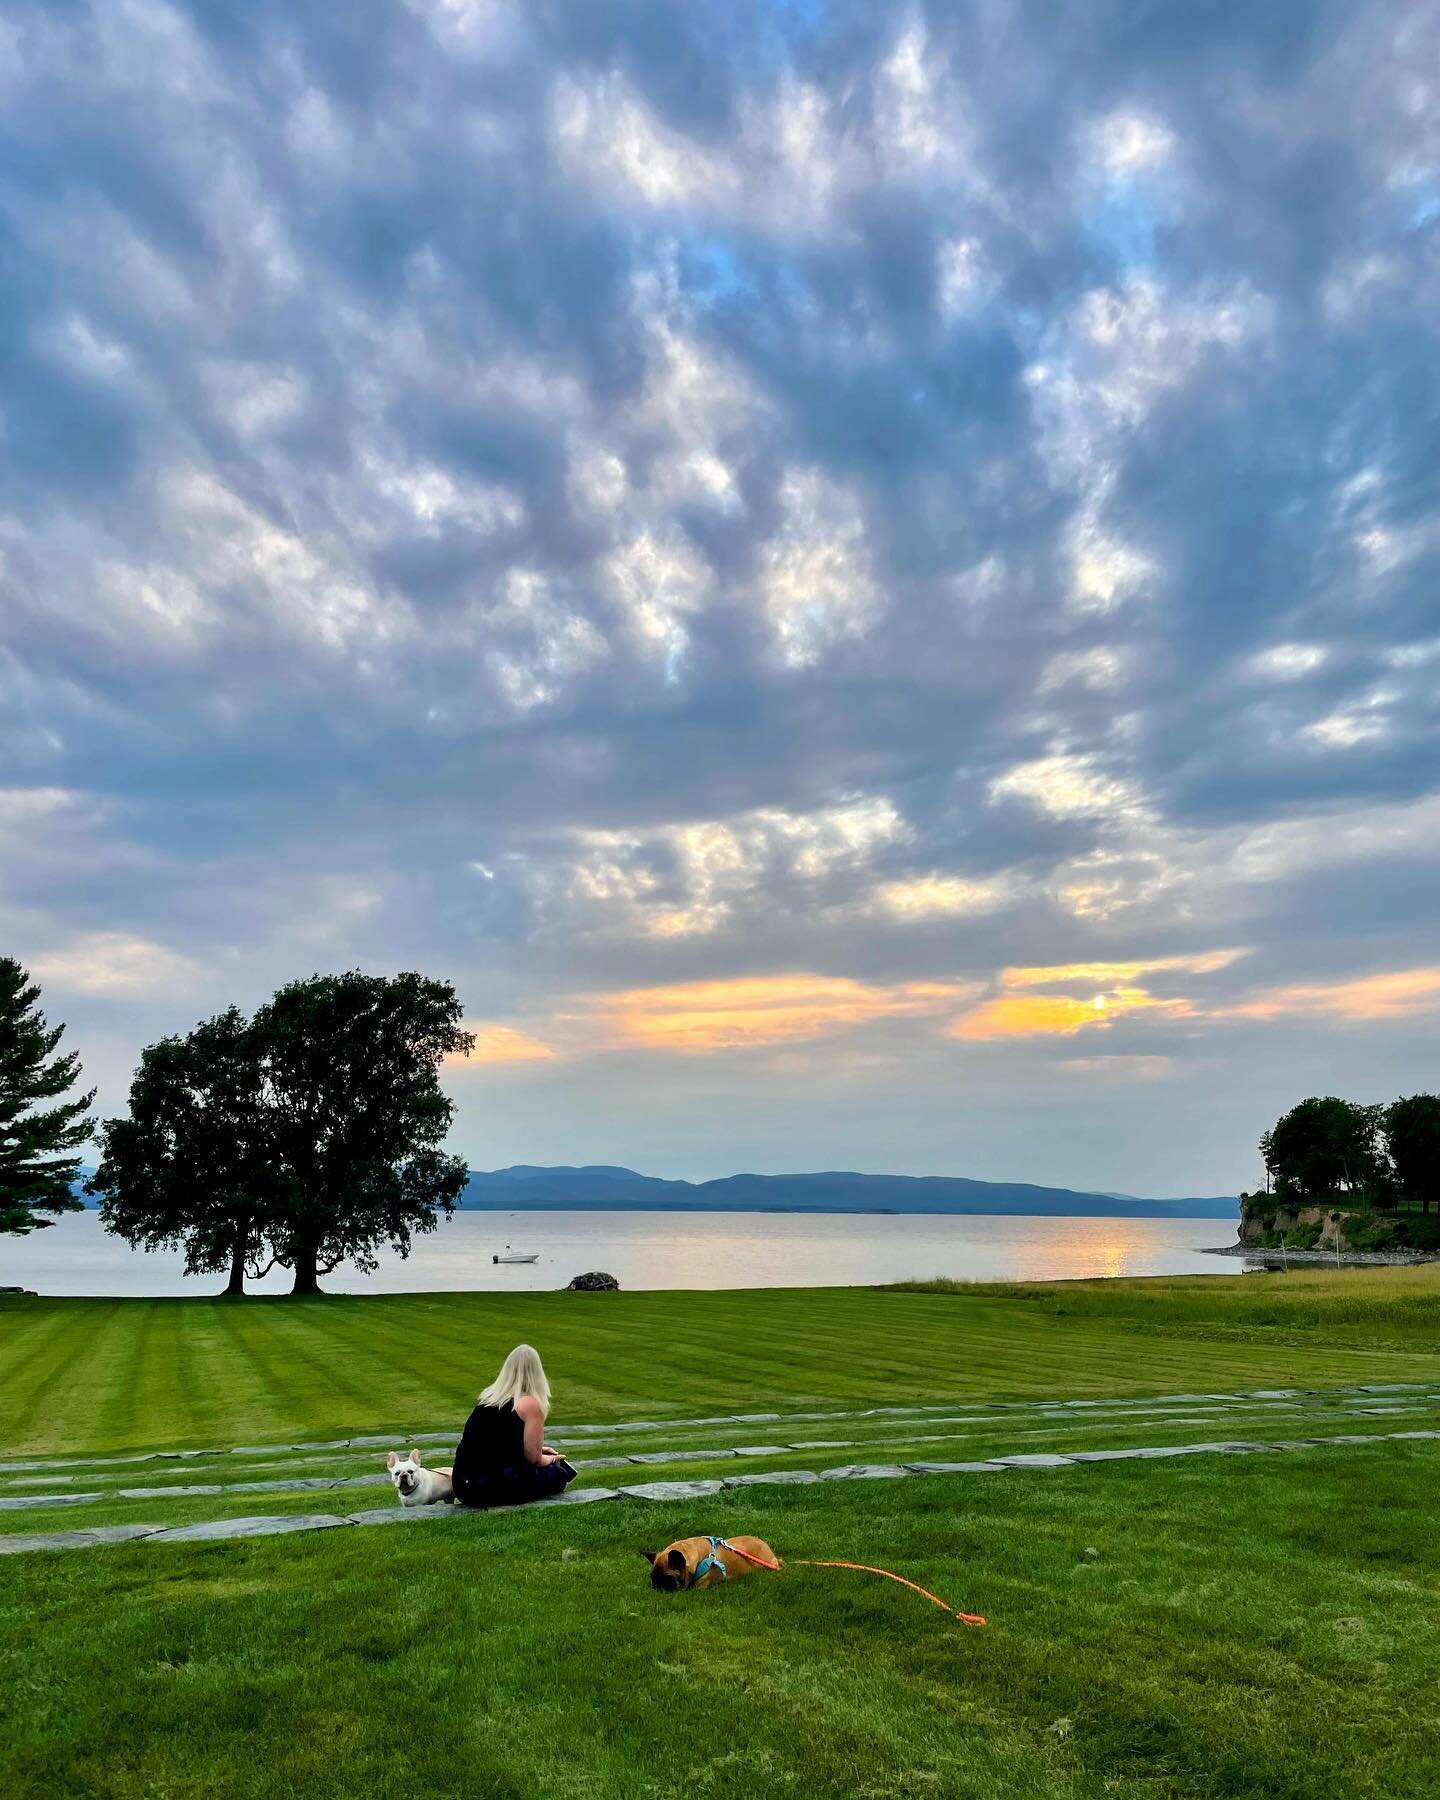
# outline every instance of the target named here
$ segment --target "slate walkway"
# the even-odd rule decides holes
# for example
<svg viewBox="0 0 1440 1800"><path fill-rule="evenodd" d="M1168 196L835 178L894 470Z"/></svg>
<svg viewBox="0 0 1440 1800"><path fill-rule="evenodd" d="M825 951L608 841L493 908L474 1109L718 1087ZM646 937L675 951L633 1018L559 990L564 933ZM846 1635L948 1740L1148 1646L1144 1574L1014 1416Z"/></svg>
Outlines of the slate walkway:
<svg viewBox="0 0 1440 1800"><path fill-rule="evenodd" d="M1356 1396L1395 1396L1431 1394L1440 1400L1440 1385L1433 1381L1381 1383L1322 1388L1296 1388L1098 1398L985 1402L950 1401L909 1406L895 1405L846 1410L715 1415L703 1418L644 1420L555 1426L548 1434L552 1442L563 1445L584 1437L607 1437L655 1431L680 1431L733 1425L815 1423L895 1417L922 1420L932 1415L952 1415L941 1422L958 1422L961 1410L966 1422L983 1422L1004 1414L1032 1414L1044 1418L1104 1410L1142 1413L1173 1405L1210 1405L1251 1401L1287 1402ZM458 1430L453 1426L447 1430L360 1435L329 1440L199 1449L142 1451L121 1456L0 1462L0 1475L127 1467L153 1462L184 1462L228 1457L263 1458L298 1453L392 1448L398 1445L455 1444ZM817 1440L797 1448L849 1447L842 1441ZM655 1454L655 1458L680 1459L672 1451ZM616 1460L627 1462L641 1458L636 1454ZM593 1459L587 1466L606 1466Z"/></svg>
<svg viewBox="0 0 1440 1800"><path fill-rule="evenodd" d="M1184 1445L1052 1453L1024 1453L974 1462L915 1461L904 1464L849 1464L821 1471L752 1472L726 1478L652 1482L617 1487L576 1488L546 1500L532 1503L532 1508L587 1504L622 1498L658 1502L709 1496L725 1490L756 1486L808 1484L824 1481L902 1479L912 1475L945 1475L1052 1469L1097 1462L1152 1459L1203 1454L1265 1454L1403 1440L1440 1441L1440 1429L1382 1433L1346 1434L1275 1441L1230 1440ZM191 1543L255 1538L348 1526L432 1523L462 1515L466 1509L449 1506L409 1509L396 1506L339 1514L297 1514L235 1518L170 1527L128 1524L58 1532L0 1536L0 1555L90 1547L141 1540L147 1543Z"/></svg>

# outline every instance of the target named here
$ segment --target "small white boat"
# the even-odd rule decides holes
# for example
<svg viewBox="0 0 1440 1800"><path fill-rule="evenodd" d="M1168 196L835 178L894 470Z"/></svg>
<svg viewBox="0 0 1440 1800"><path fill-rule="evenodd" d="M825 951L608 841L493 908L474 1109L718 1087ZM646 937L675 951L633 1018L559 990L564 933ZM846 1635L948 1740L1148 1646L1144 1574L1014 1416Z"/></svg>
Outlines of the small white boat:
<svg viewBox="0 0 1440 1800"><path fill-rule="evenodd" d="M538 1253L531 1253L515 1252L508 1245L503 1253L497 1253L492 1256L492 1264L532 1264L538 1262Z"/></svg>

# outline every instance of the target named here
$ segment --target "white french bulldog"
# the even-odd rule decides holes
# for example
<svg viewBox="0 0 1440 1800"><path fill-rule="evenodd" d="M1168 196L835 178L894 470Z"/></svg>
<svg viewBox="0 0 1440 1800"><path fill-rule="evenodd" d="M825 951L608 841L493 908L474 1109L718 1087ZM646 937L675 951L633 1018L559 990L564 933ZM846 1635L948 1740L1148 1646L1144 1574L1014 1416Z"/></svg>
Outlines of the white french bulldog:
<svg viewBox="0 0 1440 1800"><path fill-rule="evenodd" d="M452 1501L454 1497L450 1469L428 1469L423 1467L420 1448L412 1448L408 1458L402 1458L398 1452L391 1451L387 1458L387 1467L401 1505L408 1508Z"/></svg>

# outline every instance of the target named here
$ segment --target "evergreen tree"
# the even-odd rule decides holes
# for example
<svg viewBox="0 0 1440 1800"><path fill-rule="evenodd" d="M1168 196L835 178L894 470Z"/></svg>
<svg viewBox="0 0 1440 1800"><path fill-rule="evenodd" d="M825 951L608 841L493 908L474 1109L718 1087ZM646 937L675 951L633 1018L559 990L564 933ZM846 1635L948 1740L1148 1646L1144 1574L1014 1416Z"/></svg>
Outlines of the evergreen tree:
<svg viewBox="0 0 1440 1800"><path fill-rule="evenodd" d="M75 1153L91 1134L87 1117L95 1093L64 1100L81 1074L78 1053L55 1054L65 1027L49 1025L37 1004L41 991L17 961L0 957L0 1233L23 1234L55 1223L51 1216L82 1209L72 1187L81 1163Z"/></svg>

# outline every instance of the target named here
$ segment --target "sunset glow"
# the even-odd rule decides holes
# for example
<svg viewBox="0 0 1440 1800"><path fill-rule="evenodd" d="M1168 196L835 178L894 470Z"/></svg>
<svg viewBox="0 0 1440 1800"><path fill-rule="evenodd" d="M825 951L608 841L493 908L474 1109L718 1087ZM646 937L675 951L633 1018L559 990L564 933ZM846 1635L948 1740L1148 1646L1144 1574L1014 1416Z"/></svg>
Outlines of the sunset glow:
<svg viewBox="0 0 1440 1800"><path fill-rule="evenodd" d="M598 1001L599 1015L619 1044L699 1053L756 1048L820 1038L885 1019L930 1017L952 1006L967 990L963 984L918 982L886 987L835 977L797 975L684 984L610 994Z"/></svg>

